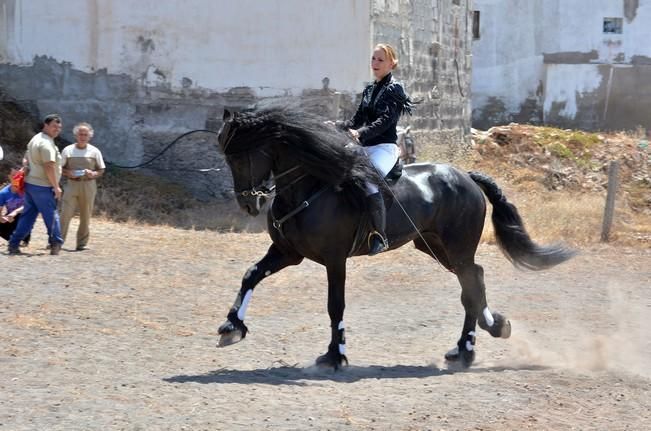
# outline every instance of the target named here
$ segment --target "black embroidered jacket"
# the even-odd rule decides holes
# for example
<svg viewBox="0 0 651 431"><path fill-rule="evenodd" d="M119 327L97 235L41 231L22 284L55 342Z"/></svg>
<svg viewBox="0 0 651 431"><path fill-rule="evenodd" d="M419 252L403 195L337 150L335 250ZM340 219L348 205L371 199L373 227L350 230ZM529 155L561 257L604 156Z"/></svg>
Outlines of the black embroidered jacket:
<svg viewBox="0 0 651 431"><path fill-rule="evenodd" d="M397 143L396 127L400 116L404 113L411 113L413 104L405 92L401 83L393 79L392 73L390 73L380 81L369 85L364 89L361 102L355 114L351 120L337 122L336 124L340 129L345 130L352 128L358 130L360 143L364 146L370 146L382 143Z"/></svg>

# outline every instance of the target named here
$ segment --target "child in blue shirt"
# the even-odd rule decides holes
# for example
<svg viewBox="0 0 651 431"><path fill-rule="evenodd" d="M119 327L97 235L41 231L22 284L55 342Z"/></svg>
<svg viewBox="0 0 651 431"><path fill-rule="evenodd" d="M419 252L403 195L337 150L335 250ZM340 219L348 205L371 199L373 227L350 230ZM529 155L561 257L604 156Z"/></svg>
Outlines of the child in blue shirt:
<svg viewBox="0 0 651 431"><path fill-rule="evenodd" d="M0 189L0 236L8 241L16 227L24 206L24 195L19 192L15 179L18 170L12 169L9 177L11 183ZM23 245L28 245L31 235L28 235L23 241Z"/></svg>

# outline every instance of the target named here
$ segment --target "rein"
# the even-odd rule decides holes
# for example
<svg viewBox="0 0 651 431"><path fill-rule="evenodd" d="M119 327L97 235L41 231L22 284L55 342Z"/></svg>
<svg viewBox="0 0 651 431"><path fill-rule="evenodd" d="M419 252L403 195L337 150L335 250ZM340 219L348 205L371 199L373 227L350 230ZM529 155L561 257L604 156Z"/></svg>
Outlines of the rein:
<svg viewBox="0 0 651 431"><path fill-rule="evenodd" d="M309 175L304 173L294 179L288 184L277 190L275 185L267 187L260 184L256 186L254 185L249 189L234 191L242 197L252 196L258 198L267 198L274 195L279 195ZM319 190L313 195L283 217L278 220L273 214L273 210L269 210L272 220L272 224L280 233L284 237L282 230L282 226L285 222L299 213L308 207L322 194L331 186L327 185ZM292 167L273 177L275 181L301 168L300 164ZM273 157L262 149L258 149L263 155L271 159ZM253 164L249 152L249 166L251 170ZM251 184L253 184L253 175L251 171Z"/></svg>
<svg viewBox="0 0 651 431"><path fill-rule="evenodd" d="M275 194L281 193L276 191L275 192L276 186L267 187L260 184L258 186L252 185L251 189L237 190L234 192L244 197L249 196L263 197L267 198ZM297 165L277 175L274 175L274 180L276 180L295 171L301 167ZM300 176L289 184L289 187L306 176L306 174ZM263 155L271 159L272 159L271 155L262 149L258 149ZM249 152L249 166L251 170L253 164ZM251 171L251 179L250 183L253 184L253 174ZM283 191L288 187L284 187L281 191Z"/></svg>
<svg viewBox="0 0 651 431"><path fill-rule="evenodd" d="M272 224L281 234L284 238L284 235L282 229L282 224L294 216L308 207L323 193L330 188L330 185L326 185L309 198L301 203L298 207L293 210L278 220L273 214L273 212L270 208L270 213L272 220Z"/></svg>
<svg viewBox="0 0 651 431"><path fill-rule="evenodd" d="M307 174L303 174L295 179L288 185L284 187L279 191L276 191L276 186L267 187L262 185L254 186L252 188L239 191L236 191L236 193L244 197L248 196L269 197L275 194L279 194L284 191L290 186L307 176ZM274 180L276 180L300 168L301 167L297 165L289 169L276 176L274 176Z"/></svg>

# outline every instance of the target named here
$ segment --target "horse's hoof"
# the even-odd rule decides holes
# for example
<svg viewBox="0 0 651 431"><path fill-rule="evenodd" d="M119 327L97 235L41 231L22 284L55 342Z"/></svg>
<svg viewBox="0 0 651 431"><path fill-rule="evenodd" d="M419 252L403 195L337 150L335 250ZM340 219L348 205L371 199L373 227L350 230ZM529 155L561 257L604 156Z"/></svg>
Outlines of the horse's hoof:
<svg viewBox="0 0 651 431"><path fill-rule="evenodd" d="M509 320L502 315L498 313L493 313L494 319L494 323L490 329L489 328L489 332L493 337L500 338L509 338L511 334L511 325Z"/></svg>
<svg viewBox="0 0 651 431"><path fill-rule="evenodd" d="M335 353L328 352L320 356L316 359L316 363L317 367L325 369L332 369L336 371L345 365L348 366L348 360L346 356L337 352Z"/></svg>
<svg viewBox="0 0 651 431"><path fill-rule="evenodd" d="M234 331L234 332L221 335L217 345L217 347L225 347L239 342L243 339L240 331Z"/></svg>
<svg viewBox="0 0 651 431"><path fill-rule="evenodd" d="M500 335L501 338L509 338L511 335L511 324L509 320L506 320L501 330Z"/></svg>
<svg viewBox="0 0 651 431"><path fill-rule="evenodd" d="M492 337L499 338L509 338L511 334L511 325L509 320L499 313L493 312L494 323L489 328L486 324L480 325L481 327L489 332Z"/></svg>
<svg viewBox="0 0 651 431"><path fill-rule="evenodd" d="M448 351L445 355L445 360L450 362L454 362L459 360L459 351L458 346L455 346L454 348Z"/></svg>
<svg viewBox="0 0 651 431"><path fill-rule="evenodd" d="M445 360L449 363L454 364L460 366L464 369L469 368L473 363L475 358L475 354L474 350L470 351L466 350L459 350L458 346L455 346L454 348L448 351L445 355Z"/></svg>
<svg viewBox="0 0 651 431"><path fill-rule="evenodd" d="M229 321L227 321L219 327L218 332L220 334L220 338L218 342L217 347L225 347L239 342L244 339L244 335L242 330L238 329Z"/></svg>

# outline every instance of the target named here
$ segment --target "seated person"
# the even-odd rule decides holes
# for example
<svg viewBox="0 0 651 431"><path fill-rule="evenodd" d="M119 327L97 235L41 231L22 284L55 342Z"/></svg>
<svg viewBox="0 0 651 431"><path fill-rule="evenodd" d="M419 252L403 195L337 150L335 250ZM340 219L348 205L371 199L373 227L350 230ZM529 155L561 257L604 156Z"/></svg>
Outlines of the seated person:
<svg viewBox="0 0 651 431"><path fill-rule="evenodd" d="M16 228L22 212L24 204L24 194L19 189L19 180L23 173L20 169L12 169L9 175L11 183L0 189L0 236L8 241L11 235ZM28 246L31 234L23 239L23 246Z"/></svg>

